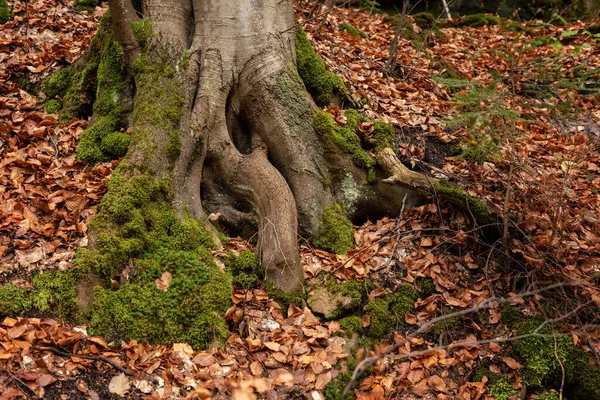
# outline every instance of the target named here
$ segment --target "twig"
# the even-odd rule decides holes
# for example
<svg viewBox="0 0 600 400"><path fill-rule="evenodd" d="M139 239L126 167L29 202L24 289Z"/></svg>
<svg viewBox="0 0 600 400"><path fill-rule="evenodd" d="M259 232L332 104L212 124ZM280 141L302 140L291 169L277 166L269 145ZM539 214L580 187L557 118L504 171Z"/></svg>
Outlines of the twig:
<svg viewBox="0 0 600 400"><path fill-rule="evenodd" d="M30 393L31 392L35 397L37 393L24 382L9 371L8 370L4 370L5 373L14 381L16 385L25 395L28 399L32 399L33 398ZM26 390L22 389L24 388L28 389Z"/></svg>
<svg viewBox="0 0 600 400"><path fill-rule="evenodd" d="M557 353L557 341L554 329L553 327L553 339L554 347L553 349L555 358L559 364L561 369L561 385L559 395L559 400L563 400L563 393L565 381L565 370L564 366Z"/></svg>
<svg viewBox="0 0 600 400"><path fill-rule="evenodd" d="M109 364L126 375L131 376L134 374L127 369L123 367L116 362L106 357L102 356L94 356L77 354L65 352L55 347L32 347L36 350L43 351L50 351L57 355L68 357L75 357L97 361L101 361Z"/></svg>

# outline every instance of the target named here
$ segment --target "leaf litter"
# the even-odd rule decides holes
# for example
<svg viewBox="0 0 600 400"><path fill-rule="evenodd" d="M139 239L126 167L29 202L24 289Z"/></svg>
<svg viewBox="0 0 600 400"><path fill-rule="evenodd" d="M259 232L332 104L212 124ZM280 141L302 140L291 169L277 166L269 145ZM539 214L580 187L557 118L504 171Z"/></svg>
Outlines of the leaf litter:
<svg viewBox="0 0 600 400"><path fill-rule="evenodd" d="M442 330L438 336L409 337L409 333L445 311L470 308L499 293L512 296L511 282L495 260L486 259L480 231L472 228L470 217L446 204L434 203L406 211L401 217L366 223L355 231L356 248L343 256L302 245L301 262L310 288L329 275L340 281L371 279L377 286L368 296L373 300L407 283L415 285L430 278L435 288L430 295L415 301L415 310L402 316L407 328L369 348L359 347L343 335L338 321L321 322L307 306L283 309L261 289L235 288L227 317L234 328L224 348L197 352L184 342L167 347L88 336L84 326L71 326L49 318L5 318L0 324L0 370L0 399L35 397L57 398L71 390L87 398L105 398L111 394L148 399L177 398L290 398L295 392L313 399L323 399L326 386L338 377L351 350L355 350L357 361L383 353L369 373L361 377L353 393L357 399L409 398L464 399L490 398L486 381L470 382L468 377L476 366L485 362L491 372L509 374L519 387L521 362L502 353L507 346L496 342L445 349L435 347L463 340L482 340L515 333L501 323L498 308L490 308L456 328ZM61 1L39 0L35 2L15 2L13 18L0 30L0 150L2 157L0 164L0 281L29 287L22 274L48 268L69 269L76 247L86 244L86 230L117 161L89 167L75 161L77 138L89 122L76 120L60 126L56 115L44 114L41 103L15 81L26 70L31 81L38 82L59 66L71 63L87 48L104 8L90 15L74 13L70 4ZM523 236L511 238L511 248L538 277L552 277L557 271L574 280L598 273L599 173L598 161L599 107L591 98L577 97L575 101L587 118L558 121L550 109L536 102L534 121L521 122L512 148L501 147L502 159L481 164L447 157L442 170L496 214L508 208ZM319 35L311 34L318 20L302 24L330 70L342 75L356 101L367 98L366 114L417 133L410 144L399 138L397 145L405 161L425 159L425 137L435 137L444 143L465 140L466 131L447 129L441 122L452 113L451 92L431 78L438 73L431 60L441 57L462 76L479 83L491 82L491 65L499 75L514 69L499 53L520 39L500 26L442 29L443 36L429 38L433 45L420 48L402 37L398 62L403 76L386 76L382 70L393 35L393 26L379 15L336 7ZM520 71L527 71L536 62L560 55L567 75L584 62L589 70L600 66L598 48L581 46L592 39L578 36L573 43L561 47L546 45L525 50L519 60ZM512 183L513 193L503 209L509 163L517 155L524 161ZM216 257L253 248L242 239L229 239L226 248L212 253ZM348 21L368 34L367 40L340 34L336 25ZM560 35L564 30L583 29L579 21L566 28L536 28L534 36ZM520 301L520 312L533 316L540 310L535 301ZM588 332L585 345L600 349L600 330ZM155 284L167 292L170 278L162 275ZM586 286L583 294L598 299L598 288ZM532 78L520 72L514 78L523 84ZM549 193L557 193L565 200L558 206ZM368 312L361 318L364 328L371 324ZM393 357L421 351L407 360ZM120 366L129 373L120 372L105 360ZM516 97L512 106L517 109L522 98ZM296 8L300 18L307 10ZM573 334L575 344L583 339ZM361 127L368 136L369 126Z"/></svg>

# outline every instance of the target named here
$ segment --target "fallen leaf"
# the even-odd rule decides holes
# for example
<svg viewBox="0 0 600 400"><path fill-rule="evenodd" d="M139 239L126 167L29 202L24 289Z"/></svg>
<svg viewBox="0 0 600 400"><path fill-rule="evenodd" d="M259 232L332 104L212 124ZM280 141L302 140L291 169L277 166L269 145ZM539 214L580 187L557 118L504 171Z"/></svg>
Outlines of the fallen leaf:
<svg viewBox="0 0 600 400"><path fill-rule="evenodd" d="M125 396L129 390L131 386L129 380L123 372L121 374L114 376L111 380L108 387L109 392L115 394L119 396Z"/></svg>

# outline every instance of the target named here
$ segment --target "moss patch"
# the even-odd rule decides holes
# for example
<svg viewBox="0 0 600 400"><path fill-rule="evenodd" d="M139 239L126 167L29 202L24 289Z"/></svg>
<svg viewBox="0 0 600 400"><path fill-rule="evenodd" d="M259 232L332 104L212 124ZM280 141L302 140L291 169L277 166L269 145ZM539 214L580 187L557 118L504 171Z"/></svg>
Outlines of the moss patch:
<svg viewBox="0 0 600 400"><path fill-rule="evenodd" d="M376 154L380 151L387 147L395 148L395 138L394 129L392 125L379 121L378 121L373 124L373 139L374 149Z"/></svg>
<svg viewBox="0 0 600 400"><path fill-rule="evenodd" d="M15 316L23 314L31 309L31 302L28 291L13 284L7 284L9 285L0 286L0 316Z"/></svg>
<svg viewBox="0 0 600 400"><path fill-rule="evenodd" d="M341 31L345 31L349 33L352 36L364 38L367 38L367 34L364 32L348 23L340 23L337 28L341 30Z"/></svg>
<svg viewBox="0 0 600 400"><path fill-rule="evenodd" d="M465 16L460 20L459 24L460 26L481 27L487 25L497 25L500 23L500 19L498 17L485 15L486 14L474 14Z"/></svg>
<svg viewBox="0 0 600 400"><path fill-rule="evenodd" d="M396 292L376 299L365 307L365 311L369 314L371 322L369 329L369 337L376 339L382 339L392 333L396 328L404 325L404 313L413 311L415 302L418 296L414 288L410 285L405 285L398 288Z"/></svg>
<svg viewBox="0 0 600 400"><path fill-rule="evenodd" d="M6 0L0 0L0 24L3 24L7 22L10 17L10 13L6 3Z"/></svg>
<svg viewBox="0 0 600 400"><path fill-rule="evenodd" d="M143 19L136 22L131 23L132 34L142 50L146 48L151 38L152 34L152 25L150 21L151 20Z"/></svg>
<svg viewBox="0 0 600 400"><path fill-rule="evenodd" d="M98 69L106 47L113 43L110 12L108 10L101 19L99 28L91 43L86 55L70 66L54 73L44 80L41 87L49 101L59 99L62 104L59 121L66 124L74 117L86 118L92 114L92 106L97 97L98 77Z"/></svg>
<svg viewBox="0 0 600 400"><path fill-rule="evenodd" d="M214 246L211 234L203 227L202 223L189 217L180 220L172 206L172 193L167 182L143 175L126 177L123 172L125 164L121 164L113 173L108 190L98 207L98 213L89 228L97 233L97 248L93 250L80 249L75 260L76 266L83 271L87 271L99 279L102 284L94 289L89 328L91 333L168 344L181 341L189 343L193 346L205 348L213 343L222 343L228 335L224 314L231 301L231 276L220 271L205 248ZM110 288L110 280L118 280L122 270L132 263L134 258L137 274L116 290ZM171 274L172 279L166 292L158 288L155 281L167 272Z"/></svg>
<svg viewBox="0 0 600 400"><path fill-rule="evenodd" d="M331 115L323 111L316 114L313 119L313 127L319 136L323 138L326 148L330 151L335 151L339 149L345 153L351 155L354 162L357 166L370 170L377 163L361 145L361 141L357 133L359 124L364 121L362 116L357 110L346 110L345 114L347 121L345 126L338 126Z"/></svg>
<svg viewBox="0 0 600 400"><path fill-rule="evenodd" d="M76 10L80 11L84 11L93 12L98 5L99 7L99 1L97 0L75 0L75 6Z"/></svg>
<svg viewBox="0 0 600 400"><path fill-rule="evenodd" d="M234 286L249 288L255 287L258 281L264 279L264 272L262 268L260 268L258 257L250 251L244 250L237 256L232 253L228 254L225 260L225 264L232 277L232 282Z"/></svg>
<svg viewBox="0 0 600 400"><path fill-rule="evenodd" d="M176 342L185 342L197 348L206 348L214 344L222 344L229 334L223 314L230 304L231 290L231 281L228 275L222 274L212 260L210 254L204 249L177 251L161 248L149 258L144 258L138 262L139 273L136 277L116 291L100 287L94 288L94 300L89 328L89 333L131 338L150 342L170 344ZM171 273L172 279L166 292L156 287L155 281L167 272Z"/></svg>
<svg viewBox="0 0 600 400"><path fill-rule="evenodd" d="M600 400L600 368L591 364L588 355L573 345L571 338L567 336L556 336L556 352L554 346L554 339L550 337L532 337L521 340L515 343L514 347L518 354L525 359L527 368L524 383L529 387L540 387L549 382L560 382L561 368L556 359L558 356L565 369L566 382L571 392L569 398L576 400ZM534 318L522 324L519 328L518 334L526 334L534 331L542 322L542 318ZM545 326L539 333L552 335L552 326Z"/></svg>
<svg viewBox="0 0 600 400"><path fill-rule="evenodd" d="M307 89L319 107L323 107L330 104L334 93L347 93L347 90L342 79L338 76L327 71L324 63L321 58L317 55L301 27L298 27L296 41L297 66L298 72Z"/></svg>
<svg viewBox="0 0 600 400"><path fill-rule="evenodd" d="M56 99L51 99L47 101L46 101L44 105L45 111L50 114L58 114L62 108L62 104L60 100Z"/></svg>
<svg viewBox="0 0 600 400"><path fill-rule="evenodd" d="M500 377L493 382L489 384L489 392L493 395L496 400L510 400L511 396L512 396L518 393L518 391L512 387L511 383L504 377Z"/></svg>
<svg viewBox="0 0 600 400"><path fill-rule="evenodd" d="M355 247L353 237L354 233L354 229L345 212L339 204L333 204L324 208L322 219L322 223L314 243L316 247L338 254L344 254L349 250Z"/></svg>
<svg viewBox="0 0 600 400"><path fill-rule="evenodd" d="M422 29L429 29L433 27L435 21L435 17L430 13L426 12L423 12L412 15L412 16L416 24Z"/></svg>

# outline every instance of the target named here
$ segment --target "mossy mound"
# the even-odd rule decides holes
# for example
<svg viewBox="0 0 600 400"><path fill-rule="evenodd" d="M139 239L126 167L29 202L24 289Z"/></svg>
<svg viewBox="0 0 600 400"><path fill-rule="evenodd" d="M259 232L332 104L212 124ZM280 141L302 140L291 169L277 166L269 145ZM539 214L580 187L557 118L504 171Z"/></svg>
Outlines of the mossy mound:
<svg viewBox="0 0 600 400"><path fill-rule="evenodd" d="M296 41L297 67L298 72L308 91L313 98L316 104L320 107L328 106L331 102L333 95L337 93L346 94L347 90L342 79L338 76L327 71L325 64L322 60L316 53L301 27L298 27Z"/></svg>
<svg viewBox="0 0 600 400"><path fill-rule="evenodd" d="M60 100L56 99L51 99L47 101L46 101L44 105L45 110L47 113L54 114L58 114L62 108L62 104Z"/></svg>
<svg viewBox="0 0 600 400"><path fill-rule="evenodd" d="M22 315L30 311L35 310L40 313L48 315L52 314L78 322L83 322L85 318L85 314L81 312L77 304L76 280L80 270L76 269L68 272L54 271L46 271L35 274L32 282L33 288L29 291L11 284L0 287L0 316L17 316Z"/></svg>
<svg viewBox="0 0 600 400"><path fill-rule="evenodd" d="M414 304L418 297L416 290L410 285L405 285L398 288L395 293L377 298L365 307L365 311L369 314L371 323L369 327L369 337L376 339L382 339L392 333L397 327L401 327L405 324L404 319L405 313L414 311Z"/></svg>
<svg viewBox="0 0 600 400"><path fill-rule="evenodd" d="M90 13L94 11L96 7L100 5L100 2L97 0L75 0L75 7L77 11L86 11L90 12Z"/></svg>
<svg viewBox="0 0 600 400"><path fill-rule="evenodd" d="M367 34L364 32L348 23L341 23L337 26L339 30L348 32L351 36L365 38L367 38Z"/></svg>
<svg viewBox="0 0 600 400"><path fill-rule="evenodd" d="M481 14L474 14L470 15L465 15L459 22L459 26L480 27L488 25L497 25L500 23L500 19L498 17Z"/></svg>
<svg viewBox="0 0 600 400"><path fill-rule="evenodd" d="M163 247L149 257L138 261L139 274L127 284L116 290L99 287L95 287L89 330L93 334L131 338L156 343L170 344L176 342L185 342L197 348L207 348L214 344L221 344L228 337L228 329L223 314L230 304L231 292L231 280L229 276L220 272L209 252L202 248L194 250L178 251L170 250ZM160 279L167 271L172 278L167 289L159 289L155 281Z"/></svg>
<svg viewBox="0 0 600 400"><path fill-rule="evenodd" d="M557 357L565 369L566 386L569 399L578 400L600 400L600 368L591 364L589 356L575 346L570 337L557 334L555 343L553 337L532 337L521 340L515 343L514 347L517 353L526 360L526 369L523 381L525 385L532 388L541 387L546 384L561 381L562 371ZM520 325L518 334L526 334L535 331L543 321L541 318L534 318ZM552 335L552 327L548 324L538 332L542 334Z"/></svg>
<svg viewBox="0 0 600 400"><path fill-rule="evenodd" d="M354 229L345 212L339 204L333 204L325 208L322 218L322 223L317 236L314 241L316 247L338 254L344 254L349 250L354 248Z"/></svg>
<svg viewBox="0 0 600 400"><path fill-rule="evenodd" d="M412 16L414 20L416 25L420 27L422 29L429 29L433 27L435 21L435 17L430 13L426 12L420 12L422 13L413 14Z"/></svg>
<svg viewBox="0 0 600 400"><path fill-rule="evenodd" d="M107 193L99 204L97 216L90 225L90 229L97 232L97 248L93 250L79 249L75 262L76 267L96 277L102 284L94 289L90 313L90 332L96 335L113 336L159 343L187 342L195 347L205 348L216 342L221 344L228 335L224 314L230 304L232 282L230 274L221 273L206 248L215 246L211 234L205 230L201 222L189 217L181 221L172 206L172 195L168 183L143 175L126 178L120 165L113 173ZM116 290L110 288L110 280L118 280L123 270L134 261L137 274ZM167 291L158 287L156 281L168 272L171 278Z"/></svg>
<svg viewBox="0 0 600 400"><path fill-rule="evenodd" d="M123 78L113 74L114 70L108 67L113 61L119 61L120 50L117 44L113 41L110 12L108 10L101 19L99 29L91 42L90 47L86 55L70 66L54 73L43 81L41 87L49 102L55 100L60 100L61 106L59 121L66 124L74 117L84 118L90 116L94 110L92 106L96 100L99 78L103 85L97 93L101 95L107 83L114 89L117 87L111 85L116 77L115 83L123 83ZM104 63L104 67L99 77L99 68L101 63ZM103 103L110 108L111 98ZM111 96L117 91L111 91Z"/></svg>
<svg viewBox="0 0 600 400"><path fill-rule="evenodd" d="M7 22L10 17L10 12L7 6L6 0L0 0L0 24L3 24Z"/></svg>

